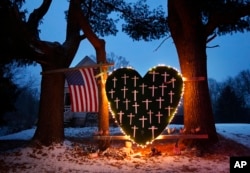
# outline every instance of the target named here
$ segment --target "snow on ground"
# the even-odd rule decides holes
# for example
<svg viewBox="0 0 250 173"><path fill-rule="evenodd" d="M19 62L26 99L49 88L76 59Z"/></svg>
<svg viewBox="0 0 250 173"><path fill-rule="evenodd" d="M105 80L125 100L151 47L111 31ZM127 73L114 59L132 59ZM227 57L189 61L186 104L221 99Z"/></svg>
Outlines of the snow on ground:
<svg viewBox="0 0 250 173"><path fill-rule="evenodd" d="M250 148L250 124L217 124L216 127L217 132L225 137L233 140L246 146Z"/></svg>
<svg viewBox="0 0 250 173"><path fill-rule="evenodd" d="M42 146L18 148L10 151L0 152L0 170L4 172L33 172L58 172L62 173L71 172L120 172L118 173L127 172L151 172L149 173L158 172L165 172L178 173L182 172L223 173L229 172L229 156L218 157L214 156L206 157L198 157L194 156L190 157L189 152L184 150L180 155L174 155L170 149L166 152L162 151L161 156L149 157L150 151L147 153L134 153L127 157L123 155L124 147L122 146L118 147L115 151L117 155L115 157L100 155L99 156L95 153L86 155L85 149L90 146L86 146L67 140L62 144L58 144L47 147ZM217 124L216 126L217 132L226 137L236 141L250 148L250 124ZM85 128L65 128L65 137L91 137L97 129L93 127L87 127ZM34 134L35 128L17 133L0 137L0 142L3 140L30 140ZM110 134L120 133L119 128L110 128ZM170 125L170 128L181 127L177 125ZM112 154L112 147L111 147L108 152Z"/></svg>

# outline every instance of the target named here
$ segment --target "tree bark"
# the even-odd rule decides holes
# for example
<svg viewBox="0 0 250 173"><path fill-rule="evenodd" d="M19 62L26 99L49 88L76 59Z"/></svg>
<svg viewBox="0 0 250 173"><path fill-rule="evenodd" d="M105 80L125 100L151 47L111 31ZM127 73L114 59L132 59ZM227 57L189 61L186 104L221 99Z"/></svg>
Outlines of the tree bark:
<svg viewBox="0 0 250 173"><path fill-rule="evenodd" d="M63 142L64 138L64 118L63 114L64 106L64 89L65 77L64 73L53 73L49 74L42 74L41 88L40 103L37 128L34 136L33 140L43 145L50 145L53 143L58 143ZM55 42L44 42L39 40L35 40L32 44L35 50L39 50L40 54L35 58L37 62L41 64L42 68L42 72L64 68L68 68L72 61L79 46L80 41L85 38L80 36L80 29L78 23L74 21L76 15L73 8L69 8L67 22L67 26L66 41L62 44ZM48 2L51 0L46 0L43 2Z"/></svg>
<svg viewBox="0 0 250 173"><path fill-rule="evenodd" d="M64 98L64 84L65 80L64 75L63 73L56 73L52 74L47 74L43 75L41 83L41 91L40 102L39 117L36 131L33 140L37 142L47 146L52 144L53 143L58 143L63 142L64 138L63 116Z"/></svg>
<svg viewBox="0 0 250 173"><path fill-rule="evenodd" d="M186 79L185 83L184 96L184 125L187 133L192 133L196 130L200 129L198 133L204 133L208 134L209 139L207 140L212 143L219 141L216 132L212 109L211 102L209 94L207 78L207 73L206 40L207 38L205 32L199 13L194 4L190 3L190 1L182 0L168 0L168 20L171 34L175 44L177 51L179 59L182 75Z"/></svg>

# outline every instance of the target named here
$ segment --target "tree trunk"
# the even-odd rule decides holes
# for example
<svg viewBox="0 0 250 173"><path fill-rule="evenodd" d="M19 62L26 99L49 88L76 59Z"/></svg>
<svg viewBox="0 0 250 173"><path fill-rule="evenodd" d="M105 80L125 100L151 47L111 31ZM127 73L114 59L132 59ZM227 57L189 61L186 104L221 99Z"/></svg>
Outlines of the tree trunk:
<svg viewBox="0 0 250 173"><path fill-rule="evenodd" d="M183 46L176 46L178 50L179 59L182 63L180 64L181 68L182 74L186 80L185 82L184 97L184 123L187 133L194 133L194 129L195 130L201 129L198 133L204 133L208 134L210 142L215 142L218 140L217 137L213 115L211 102L209 92L207 78L206 55L204 45L203 47L204 43L192 41L187 45Z"/></svg>
<svg viewBox="0 0 250 173"><path fill-rule="evenodd" d="M45 74L42 76L41 89L40 104L39 113L39 117L36 131L33 139L38 142L44 145L50 145L54 142L58 143L63 142L64 138L63 118L64 98L64 84L65 80L64 75L63 73L55 73L51 74Z"/></svg>
<svg viewBox="0 0 250 173"><path fill-rule="evenodd" d="M184 87L184 124L187 133L194 133L194 131L200 129L198 133L204 133L208 134L209 139L207 140L212 143L219 141L216 132L211 103L208 86L207 77L206 40L208 38L206 37L204 27L200 18L199 11L195 8L195 4L190 3L190 1L182 0L168 0L168 20L171 34L175 44L178 53L181 70L183 77L186 79Z"/></svg>

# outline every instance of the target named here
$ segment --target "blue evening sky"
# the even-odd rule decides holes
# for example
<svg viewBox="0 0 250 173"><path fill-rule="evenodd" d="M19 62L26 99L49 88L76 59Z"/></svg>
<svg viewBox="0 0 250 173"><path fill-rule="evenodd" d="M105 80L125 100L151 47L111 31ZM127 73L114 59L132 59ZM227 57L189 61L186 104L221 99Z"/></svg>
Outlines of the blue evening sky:
<svg viewBox="0 0 250 173"><path fill-rule="evenodd" d="M111 53L112 52L119 56L123 56L129 61L130 65L138 71L143 77L148 69L159 64L163 64L172 66L180 70L176 49L171 38L165 41L157 51L155 51L164 39L157 40L150 42L139 41L134 41L125 34L120 32L115 36L105 37L106 43L106 52ZM229 77L233 77L243 70L250 69L250 61L248 60L250 56L250 31L249 33L229 35L218 37L208 44L208 46L220 45L219 47L207 49L208 69L208 77L213 78L220 82L225 80ZM66 24L64 11L68 8L68 0L53 0L51 8L44 18L43 22L40 26L41 33L40 37L42 40L62 43L64 41L65 37ZM91 45L86 39L81 44L79 49L71 65L71 68L78 63L85 56L95 55L95 51ZM39 6L42 0L26 0L27 4L25 7L30 12L35 8ZM148 0L148 2L154 6L157 5L162 5L165 10L167 7L167 0ZM35 68L31 68L33 76L40 78L41 69L36 66Z"/></svg>

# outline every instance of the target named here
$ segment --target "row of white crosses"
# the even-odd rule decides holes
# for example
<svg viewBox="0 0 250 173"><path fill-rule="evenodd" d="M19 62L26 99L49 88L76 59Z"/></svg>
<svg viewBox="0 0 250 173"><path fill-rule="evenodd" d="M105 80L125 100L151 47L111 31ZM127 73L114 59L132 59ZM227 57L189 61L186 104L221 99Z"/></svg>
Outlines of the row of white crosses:
<svg viewBox="0 0 250 173"><path fill-rule="evenodd" d="M166 82L164 81L159 87L161 90L161 95L164 96L165 94L165 88L167 88L166 83L171 83L173 88L175 87L175 83L176 79L174 78L173 77L170 81ZM129 78L130 77L125 74L124 75L122 78L124 78L124 87L120 89L123 93L123 98L126 98L126 94L128 90L127 86L126 88L127 78ZM150 86L147 88L150 89L152 94L152 96L153 98L155 94L155 90L159 88L154 85ZM139 86L141 88L141 92L143 96L145 92L145 88L148 86L143 83ZM136 87L137 86L137 82L136 82L139 78L136 76L132 77L132 78L134 81L134 87ZM115 77L111 80L113 80L113 88L117 88L116 87L117 78ZM134 90L132 92L134 95L134 100L136 100L136 97L139 92L140 91ZM112 99L113 99L115 91L112 88L109 92L109 95L110 93ZM174 93L170 92L172 93L167 93L172 96ZM153 77L153 81L155 80ZM166 79L165 77L164 80Z"/></svg>
<svg viewBox="0 0 250 173"><path fill-rule="evenodd" d="M147 110L149 110L149 103L152 103L152 100L146 99L141 102L144 103L145 103L146 109ZM158 106L159 104L159 109L163 108L162 107L162 102L165 100L160 97L157 99L155 100L159 103ZM138 112L138 108L140 105L135 101L133 105L131 106L134 107L134 112L136 113ZM116 109L119 109L119 102L121 101L117 96L115 100L114 100L116 107ZM128 110L129 104L131 101L127 99L122 102L125 103L125 109ZM164 108L168 110L168 116L170 116L170 110L169 105L168 107ZM169 103L172 103L172 96L169 98L171 98L171 102Z"/></svg>
<svg viewBox="0 0 250 173"><path fill-rule="evenodd" d="M149 127L148 129L152 131L152 139L156 138L154 136L154 131L158 129L157 127L153 126ZM134 125L135 126L131 127L133 131L133 136L135 139L136 133L136 129L137 131L138 127Z"/></svg>
<svg viewBox="0 0 250 173"><path fill-rule="evenodd" d="M161 118L163 115L159 110L157 114L155 114L150 110L147 112L148 116L149 117L142 115L139 119L140 122L141 120L141 127L144 128L145 128L145 121L149 121L150 124L152 124L152 117L153 115L157 117L158 121L158 124L162 123L161 122ZM133 119L135 116L135 115L131 113L126 116L129 118L129 124L132 125L133 125ZM124 112L120 111L117 113L119 116L119 123L122 124L123 120L122 122L123 115L124 117ZM138 129L138 127L134 125L132 128L134 130L133 132L133 136L134 138L136 134L136 130ZM152 131L152 135L154 136L154 130L157 130L157 127L153 126L152 125L149 129L153 130ZM170 112L171 107L169 107L168 112Z"/></svg>
<svg viewBox="0 0 250 173"><path fill-rule="evenodd" d="M147 112L148 118L144 118L146 117L143 115L142 116L139 120L142 120L142 128L144 128L144 120L149 120L149 123L152 124L152 117L153 115L157 117L158 121L158 124L162 123L161 122L161 117L164 115L159 111L158 110L157 114L153 114L155 113L151 111L153 110L150 110ZM124 112L123 111L119 111L117 114L119 115L119 123L121 124L123 123L122 119L124 115ZM127 116L130 120L130 125L134 124L133 123L133 118L136 116L132 113L128 114ZM168 111L168 116L170 116L171 109L173 109L173 108L169 106L166 108Z"/></svg>
<svg viewBox="0 0 250 173"><path fill-rule="evenodd" d="M125 85L121 90L123 93L123 99L127 98L126 97L126 96L128 89ZM134 90L131 92L133 95L133 101L136 101L137 99L137 94L140 92L136 90ZM156 96L155 95L155 89L159 88L157 86L156 88L153 84L152 86L147 88L151 89L152 93L152 97ZM170 103L172 103L173 99L173 97L175 93L171 90L168 94L170 99ZM111 89L108 93L109 93L112 99L114 99L115 90ZM162 91L162 95L160 96L164 96L165 92L164 94L164 88L168 87L163 84L160 86L159 87L163 88L161 89ZM115 103L116 101L117 105L116 103L117 106L117 110L118 108L118 103L120 100L116 97ZM144 95L145 90L143 86L141 93L142 91L142 95ZM160 103L165 100L163 98L163 101L161 97L159 97L160 100L159 101ZM145 100L149 102L151 101L147 100ZM145 87L144 83L143 84Z"/></svg>
<svg viewBox="0 0 250 173"><path fill-rule="evenodd" d="M159 75L159 73L155 71L151 71L148 73L152 75L152 82L155 82L155 76L158 75ZM164 82L162 83L166 83L169 82L167 79L167 77L170 75L166 72L163 72L165 73L160 75L163 76ZM126 73L124 73L124 74L121 78L123 79L125 86L127 83L127 79L129 79L129 75L128 77ZM137 80L139 80L139 77L135 76L131 78L133 80L134 86L135 88L137 85ZM118 79L115 77L112 79L113 83L113 87L116 88L116 83ZM176 80L173 76L172 79L170 81L172 83L172 87L174 88L174 83ZM144 87L143 85L142 87Z"/></svg>

